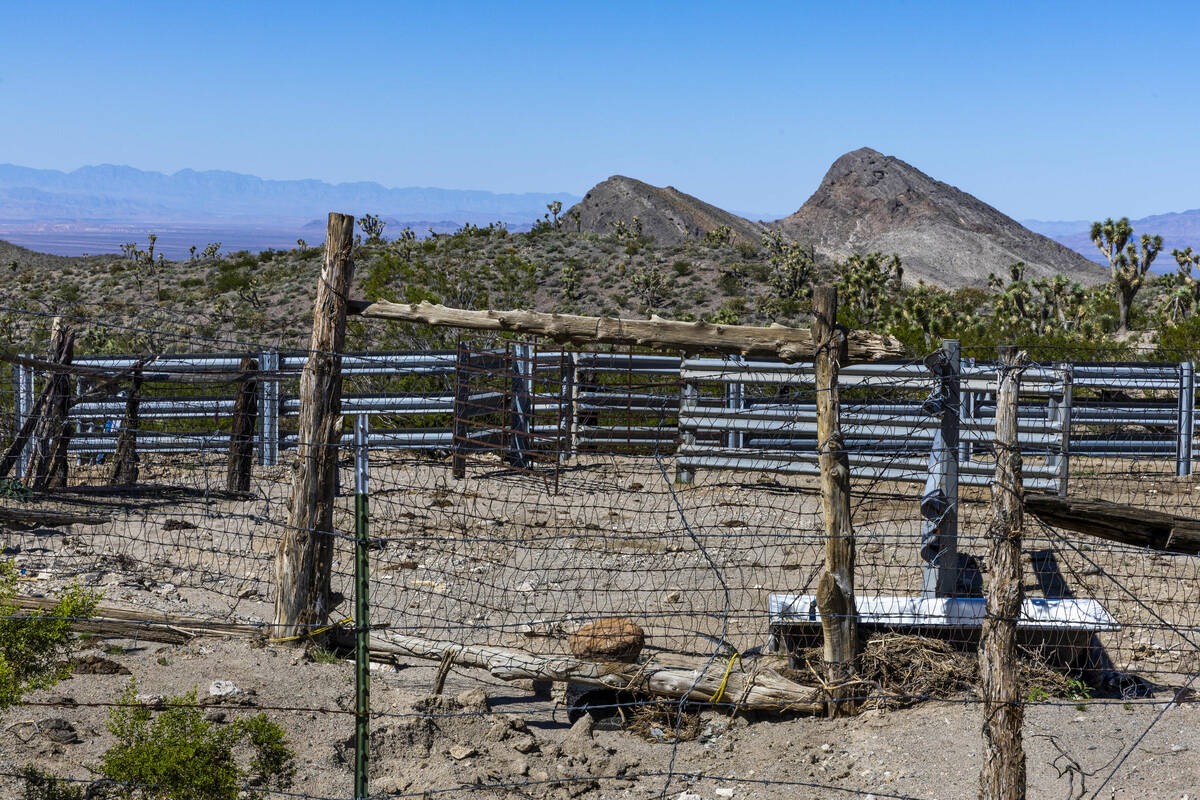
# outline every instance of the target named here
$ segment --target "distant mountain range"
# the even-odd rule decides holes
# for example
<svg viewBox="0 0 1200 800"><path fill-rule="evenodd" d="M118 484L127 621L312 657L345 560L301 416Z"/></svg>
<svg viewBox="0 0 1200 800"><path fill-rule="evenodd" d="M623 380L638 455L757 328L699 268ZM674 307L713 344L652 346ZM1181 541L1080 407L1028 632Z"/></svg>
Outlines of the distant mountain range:
<svg viewBox="0 0 1200 800"><path fill-rule="evenodd" d="M1184 249L1188 247L1200 250L1200 208L1181 212L1154 215L1130 221L1136 237L1146 234L1163 236L1163 253L1153 265L1156 272L1173 272L1176 265L1170 254L1172 249ZM1022 220L1022 225L1051 238L1099 263L1106 263L1090 238L1091 220L1064 221Z"/></svg>
<svg viewBox="0 0 1200 800"><path fill-rule="evenodd" d="M630 224L636 215L645 233L667 244L698 237L725 224L740 238L755 241L772 228L814 247L824 260L838 260L854 252L897 252L905 262L906 278L947 286L981 285L990 272L1002 273L1012 261L1025 261L1031 277L1061 272L1086 283L1105 279L1095 264L1101 257L1088 237L1089 221L1016 221L959 188L940 182L901 160L864 147L837 158L811 197L795 213L772 222L752 221L670 187L656 187L619 174L598 184L582 198L566 193L511 194L432 188L389 188L374 182L332 184L317 180L269 180L235 172L183 170L170 175L122 166L98 165L66 172L0 164L0 238L39 251L69 255L117 251L124 241L144 242L147 232L158 234L158 250L173 258L186 256L189 247L219 241L225 250L292 247L300 237L315 245L323 239L325 214L330 210L381 215L388 223L387 236L409 225L419 234L448 232L466 223L504 222L514 232L525 230L555 201L579 213L580 228L606 234L618 220ZM1166 241L1156 271L1173 270L1172 247L1200 247L1199 209L1134 220L1136 233L1160 233Z"/></svg>
<svg viewBox="0 0 1200 800"><path fill-rule="evenodd" d="M855 253L880 251L901 256L907 282L923 281L943 287L982 286L990 273L1005 274L1009 264L1023 260L1030 278L1062 273L1088 285L1105 280L1105 271L1066 247L1029 229L968 193L936 180L904 161L864 147L837 158L812 196L794 214L773 222L754 222L731 214L672 187L658 188L624 176L614 176L594 187L567 215L578 212L581 228L598 232L609 232L617 221L630 225L635 215L644 232L667 244L700 237L722 224L740 238L756 242L764 232L774 229L815 249L819 257L834 262Z"/></svg>
<svg viewBox="0 0 1200 800"><path fill-rule="evenodd" d="M580 198L564 193L497 194L492 192L418 187L391 188L372 182L332 184L317 180L269 180L235 172L182 170L170 175L114 165L89 166L67 172L0 164L0 221L42 221L62 219L117 220L145 219L166 222L191 222L252 218L252 222L322 218L329 210L385 215L399 219L470 221L480 223L497 220L527 225L545 213L547 204L557 200L567 206Z"/></svg>
<svg viewBox="0 0 1200 800"><path fill-rule="evenodd" d="M512 231L525 230L545 213L547 204L558 201L566 207L580 199L568 193L505 194L482 191L414 187L391 188L372 182L332 184L317 180L269 180L235 172L182 170L171 175L115 165L90 166L67 172L0 164L0 238L40 251L66 255L118 251L120 242L142 241L151 230L159 236L158 249L170 258L186 257L189 246L220 240L227 250L292 247L300 236L316 243L323 241L325 215L332 210L380 215L389 221L389 233L410 226L423 235L428 229L441 233L469 223L480 225L504 221Z"/></svg>

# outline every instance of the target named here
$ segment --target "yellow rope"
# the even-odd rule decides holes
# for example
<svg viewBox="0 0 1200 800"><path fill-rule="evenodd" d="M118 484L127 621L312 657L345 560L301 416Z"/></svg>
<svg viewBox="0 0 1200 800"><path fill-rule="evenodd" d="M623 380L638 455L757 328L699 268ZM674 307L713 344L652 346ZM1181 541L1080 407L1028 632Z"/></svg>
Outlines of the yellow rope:
<svg viewBox="0 0 1200 800"><path fill-rule="evenodd" d="M732 670L735 660L740 662L740 653L734 651L729 660L721 682L717 690L710 699L709 703L718 703L723 695L727 685L728 680Z"/></svg>
<svg viewBox="0 0 1200 800"><path fill-rule="evenodd" d="M269 638L268 641L272 643L277 643L297 640L308 637L315 636L328 631L343 624L354 621L352 617L346 617L346 618L334 624L305 633L288 637L274 638Z"/></svg>

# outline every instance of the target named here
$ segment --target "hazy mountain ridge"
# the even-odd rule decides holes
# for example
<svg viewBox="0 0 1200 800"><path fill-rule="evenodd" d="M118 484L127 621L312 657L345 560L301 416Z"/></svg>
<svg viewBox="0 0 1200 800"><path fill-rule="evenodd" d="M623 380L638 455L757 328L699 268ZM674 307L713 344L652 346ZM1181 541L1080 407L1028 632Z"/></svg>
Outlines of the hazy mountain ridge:
<svg viewBox="0 0 1200 800"><path fill-rule="evenodd" d="M307 221L332 209L416 219L458 219L466 216L526 224L544 214L548 203L559 201L566 207L580 199L568 193L496 193L479 190L461 190L420 187L389 188L374 182L332 184L318 180L270 180L236 172L183 170L170 175L117 165L90 166L67 172L0 164L0 217L8 220L57 218L108 219L128 214L151 215L157 220L201 220L252 214L259 219L298 219Z"/></svg>
<svg viewBox="0 0 1200 800"><path fill-rule="evenodd" d="M1139 237L1143 234L1161 235L1164 241L1162 254L1154 264L1155 272L1172 272L1176 264L1170 256L1170 250L1187 248L1200 249L1200 209L1192 209L1187 211L1158 214L1131 220L1135 235ZM1023 220L1022 224L1053 239L1098 263L1106 263L1090 237L1091 221L1083 220L1061 221Z"/></svg>

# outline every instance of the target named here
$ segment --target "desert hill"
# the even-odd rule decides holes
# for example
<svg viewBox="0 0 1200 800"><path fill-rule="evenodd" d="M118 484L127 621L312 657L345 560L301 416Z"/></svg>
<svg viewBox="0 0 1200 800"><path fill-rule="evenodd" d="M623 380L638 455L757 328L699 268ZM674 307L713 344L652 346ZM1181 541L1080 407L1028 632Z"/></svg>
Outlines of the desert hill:
<svg viewBox="0 0 1200 800"><path fill-rule="evenodd" d="M722 225L729 226L735 236L756 244L766 228L763 224L750 221L700 200L673 187L657 187L617 174L591 188L580 202L567 211L568 224L572 226L573 212L578 212L580 229L603 234L612 232L614 223L621 222L632 226L635 215L641 224L643 233L663 244L675 244L688 239L697 239Z"/></svg>
<svg viewBox="0 0 1200 800"><path fill-rule="evenodd" d="M1029 278L1062 273L1087 285L1107 279L1105 271L1069 248L1032 231L974 196L934 179L901 160L864 147L841 156L834 162L816 191L796 213L773 224L792 238L814 245L817 251L836 259L858 252L882 251L901 255L907 280L920 279L944 287L984 284L990 272L1000 273L1012 262L1025 261Z"/></svg>
<svg viewBox="0 0 1200 800"><path fill-rule="evenodd" d="M610 234L618 220L628 225L637 215L644 233L667 245L698 239L719 226L727 224L738 238L756 243L764 232L775 227L788 237L813 246L822 260L837 261L857 252L899 253L905 266L905 282L922 281L947 288L984 285L990 273L1004 274L1011 263L1025 261L1029 279L1063 273L1087 286L1107 279L1106 271L1069 248L1029 229L972 195L934 179L901 160L864 147L841 156L834 163L815 192L796 213L772 223L752 222L671 187L656 187L625 176L613 176L592 188L568 213L578 211L581 230Z"/></svg>

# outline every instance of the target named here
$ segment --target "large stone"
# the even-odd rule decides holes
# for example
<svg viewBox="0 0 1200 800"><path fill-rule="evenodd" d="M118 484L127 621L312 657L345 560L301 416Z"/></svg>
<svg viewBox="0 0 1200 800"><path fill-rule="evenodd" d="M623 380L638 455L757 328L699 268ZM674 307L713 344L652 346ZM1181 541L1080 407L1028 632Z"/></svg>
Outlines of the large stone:
<svg viewBox="0 0 1200 800"><path fill-rule="evenodd" d="M584 625L571 635L569 641L570 651L581 660L634 663L646 642L643 630L629 618L608 618Z"/></svg>

